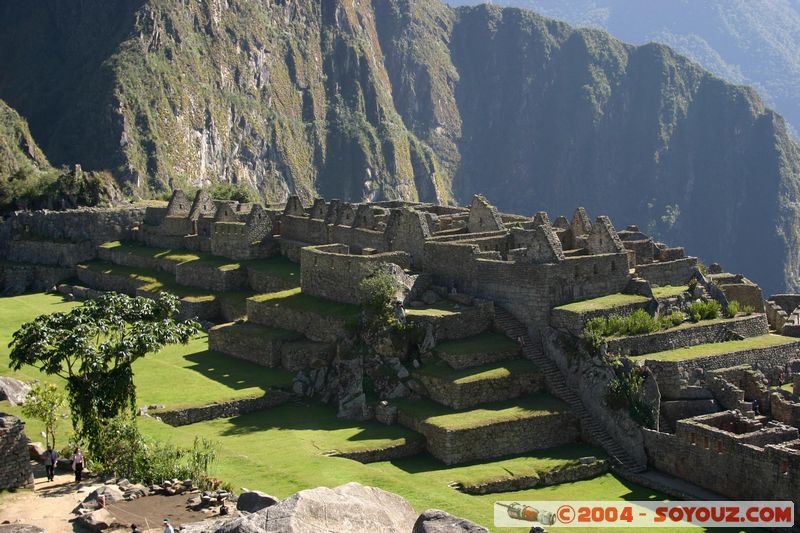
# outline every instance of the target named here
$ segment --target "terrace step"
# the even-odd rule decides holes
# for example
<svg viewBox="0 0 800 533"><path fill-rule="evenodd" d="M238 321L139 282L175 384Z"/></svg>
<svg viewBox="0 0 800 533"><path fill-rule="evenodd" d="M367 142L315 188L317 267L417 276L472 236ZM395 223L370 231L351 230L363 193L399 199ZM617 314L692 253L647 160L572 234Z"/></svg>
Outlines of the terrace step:
<svg viewBox="0 0 800 533"><path fill-rule="evenodd" d="M210 329L208 333L208 340L210 349L238 359L246 360L263 366L272 368L281 366L281 354L283 345L288 342L298 340L303 337L298 333L282 329L265 327L246 322L220 324Z"/></svg>
<svg viewBox="0 0 800 533"><path fill-rule="evenodd" d="M432 455L448 465L495 458L549 448L576 441L581 433L578 419L565 403L550 396L541 394L498 403L485 404L476 408L454 410L427 400L399 401L398 423L422 434L426 437L426 448Z"/></svg>
<svg viewBox="0 0 800 533"><path fill-rule="evenodd" d="M443 300L435 304L416 308L411 306L407 310L407 321L425 327L429 324L433 327L434 335L438 342L451 339L462 339L480 334L488 329L492 323L493 313L493 303L476 299L471 306L458 304L448 300Z"/></svg>
<svg viewBox="0 0 800 533"><path fill-rule="evenodd" d="M504 335L490 331L486 331L476 335L462 339L450 340L438 343L434 349L434 353L442 360L446 362L452 369L464 369L518 358L520 354L520 347L517 342Z"/></svg>
<svg viewBox="0 0 800 533"><path fill-rule="evenodd" d="M452 369L443 361L432 362L413 372L413 376L425 386L429 398L443 405L456 409L462 409L485 403L507 400L544 390L544 376L534 364L524 358L501 363L492 363L482 366L456 370Z"/></svg>
<svg viewBox="0 0 800 533"><path fill-rule="evenodd" d="M641 472L646 469L641 465L600 426L590 414L579 397L568 387L561 372L553 361L545 355L539 342L534 343L528 335L527 328L508 311L499 307L495 307L495 323L499 329L513 338L520 339L524 356L535 363L544 374L548 388L553 394L565 402L579 418L582 425L606 451L609 455L620 467L633 472Z"/></svg>

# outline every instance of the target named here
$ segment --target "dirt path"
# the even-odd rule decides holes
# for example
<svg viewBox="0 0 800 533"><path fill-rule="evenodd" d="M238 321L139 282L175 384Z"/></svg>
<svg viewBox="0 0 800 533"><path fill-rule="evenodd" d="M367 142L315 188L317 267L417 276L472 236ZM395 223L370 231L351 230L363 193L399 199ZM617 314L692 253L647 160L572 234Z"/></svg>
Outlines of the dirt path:
<svg viewBox="0 0 800 533"><path fill-rule="evenodd" d="M29 524L39 526L49 533L74 532L82 532L86 530L70 521L74 516L71 511L91 492L99 485L89 482L84 482L80 485L74 484L74 475L70 473L58 473L52 483L46 480L43 465L34 465L35 487L34 491L23 490L16 493L3 495L0 507L0 523L4 522Z"/></svg>
<svg viewBox="0 0 800 533"><path fill-rule="evenodd" d="M89 531L72 521L76 516L71 512L90 493L101 485L90 480L76 486L73 473L58 473L53 482L46 481L44 467L36 463L32 463L35 477L35 489L3 494L0 498L0 524L4 522L35 525L41 527L48 533L88 532ZM125 527L136 522L143 531L160 532L163 518L169 517L176 529L182 523L197 522L209 517L212 513L197 511L187 508L187 496L166 496L156 495L127 502L120 502L108 505L108 509ZM116 531L129 531L128 526Z"/></svg>

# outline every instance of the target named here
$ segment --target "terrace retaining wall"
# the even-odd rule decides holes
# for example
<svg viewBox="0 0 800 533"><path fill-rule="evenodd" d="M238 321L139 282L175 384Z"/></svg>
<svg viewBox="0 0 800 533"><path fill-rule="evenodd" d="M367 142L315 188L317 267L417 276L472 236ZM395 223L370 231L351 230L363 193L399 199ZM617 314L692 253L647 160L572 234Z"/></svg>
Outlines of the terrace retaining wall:
<svg viewBox="0 0 800 533"><path fill-rule="evenodd" d="M271 389L263 396L255 398L247 398L202 406L152 412L151 415L172 426L176 427L219 418L227 418L272 408L287 402L291 397L290 393L276 389Z"/></svg>

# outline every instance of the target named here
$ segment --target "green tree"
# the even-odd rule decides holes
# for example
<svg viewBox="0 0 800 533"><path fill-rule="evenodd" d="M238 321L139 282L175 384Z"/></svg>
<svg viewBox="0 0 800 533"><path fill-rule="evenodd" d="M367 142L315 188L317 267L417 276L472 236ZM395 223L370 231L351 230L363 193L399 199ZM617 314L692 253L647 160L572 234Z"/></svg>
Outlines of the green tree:
<svg viewBox="0 0 800 533"><path fill-rule="evenodd" d="M46 444L52 445L53 449L56 449L56 432L61 420L66 414L66 410L67 396L64 390L53 384L48 383L46 384L36 384L29 393L22 408L23 415L42 421L45 426L45 430Z"/></svg>
<svg viewBox="0 0 800 533"><path fill-rule="evenodd" d="M78 435L88 441L90 450L95 447L104 423L126 410L133 412L136 400L136 391L133 379L132 364L138 359L171 344L185 344L198 330L198 324L192 320L182 321L175 320L178 302L175 296L163 292L158 300L108 293L68 312L43 315L23 325L13 336L10 355L12 368L18 370L26 365L35 366L48 375L56 375L66 379L73 424Z"/></svg>

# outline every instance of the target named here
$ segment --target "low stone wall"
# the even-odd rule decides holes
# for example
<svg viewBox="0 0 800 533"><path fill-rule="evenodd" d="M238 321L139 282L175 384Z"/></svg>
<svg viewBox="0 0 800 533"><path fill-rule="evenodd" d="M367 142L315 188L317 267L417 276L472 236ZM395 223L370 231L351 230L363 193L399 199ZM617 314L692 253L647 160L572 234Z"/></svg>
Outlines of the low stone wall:
<svg viewBox="0 0 800 533"><path fill-rule="evenodd" d="M479 352L467 354L461 354L453 355L434 349L434 353L441 359L447 363L452 369L461 369L474 367L495 362L500 362L518 357L521 349L517 346L505 350L501 350L486 352Z"/></svg>
<svg viewBox="0 0 800 533"><path fill-rule="evenodd" d="M636 275L650 282L661 286L666 285L671 285L676 286L685 285L691 277L697 264L697 258L693 257L687 257L678 260L645 264L636 266Z"/></svg>
<svg viewBox="0 0 800 533"><path fill-rule="evenodd" d="M523 476L486 482L474 485L462 485L458 489L466 494L477 495L482 495L494 493L512 492L587 480L608 473L610 469L609 463L604 460L597 460L589 464L571 464L549 470L529 476Z"/></svg>
<svg viewBox="0 0 800 533"><path fill-rule="evenodd" d="M59 241L29 240L23 239L21 240L13 240L7 243L7 252L6 259L16 262L31 263L40 265L61 266L72 267L78 263L92 259L97 255L96 247L90 241L83 241L78 243Z"/></svg>
<svg viewBox="0 0 800 533"><path fill-rule="evenodd" d="M702 322L689 326L648 334L611 339L607 343L607 351L619 354L633 356L710 343L726 341L763 335L769 332L765 314L755 314L724 321L706 324Z"/></svg>
<svg viewBox="0 0 800 533"><path fill-rule="evenodd" d="M312 310L305 310L293 309L287 306L276 307L273 301L260 302L249 298L247 304L247 312L248 320L256 324L296 331L315 341L329 343L336 342L338 338L346 337L348 319L346 317L321 314Z"/></svg>
<svg viewBox="0 0 800 533"><path fill-rule="evenodd" d="M656 377L662 396L666 398L680 398L680 391L686 379L695 368L701 368L706 371L745 365L749 365L768 374L770 370L778 368L783 369L790 360L800 358L800 340L786 344L762 348L757 348L713 356L702 357L681 361L662 361L645 359L645 363Z"/></svg>
<svg viewBox="0 0 800 533"><path fill-rule="evenodd" d="M216 326L210 329L208 333L209 348L229 356L248 361L270 368L281 366L281 348L285 339L271 339L261 326L246 323L229 323Z"/></svg>
<svg viewBox="0 0 800 533"><path fill-rule="evenodd" d="M629 315L639 309L647 309L651 302L649 300L636 303L618 306L612 308L589 311L580 313L557 308L552 309L550 315L550 326L558 330L567 332L576 336L580 336L587 322L594 318L607 316L613 314L624 316Z"/></svg>
<svg viewBox="0 0 800 533"><path fill-rule="evenodd" d="M428 397L439 403L455 409L467 408L479 404L510 399L540 391L544 389L544 376L538 372L515 374L505 377L493 379L485 379L462 383L437 377L423 372L414 372L414 377L422 383L427 391Z"/></svg>
<svg viewBox="0 0 800 533"><path fill-rule="evenodd" d="M722 284L721 288L729 302L733 301L737 301L744 306L751 306L757 312L761 313L765 311L763 295L760 287L752 283L732 283L728 284Z"/></svg>
<svg viewBox="0 0 800 533"><path fill-rule="evenodd" d="M247 268L247 282L251 289L257 293L265 293L278 292L294 288L300 286L299 274L296 279L288 279L254 268Z"/></svg>
<svg viewBox="0 0 800 533"><path fill-rule="evenodd" d="M0 489L33 488L34 484L34 479L29 460L28 439L24 432L24 424L16 417L0 412L0 456L2 460L0 464Z"/></svg>
<svg viewBox="0 0 800 533"><path fill-rule="evenodd" d="M796 428L800 428L800 403L792 401L778 393L772 393L770 396L770 401L771 415L774 419Z"/></svg>
<svg viewBox="0 0 800 533"><path fill-rule="evenodd" d="M98 247L97 252L98 257L103 260L114 264L137 269L158 270L162 270L174 274L177 262L166 260L148 255L133 253L125 249L115 248Z"/></svg>
<svg viewBox="0 0 800 533"><path fill-rule="evenodd" d="M331 344L317 342L306 340L299 340L297 341L286 342L281 346L280 355L280 363L283 368L291 372L296 372L303 369L311 367L320 362L329 362L333 357L335 350Z"/></svg>
<svg viewBox="0 0 800 533"><path fill-rule="evenodd" d="M289 393L276 389L271 389L263 396L255 398L247 398L202 406L171 410L157 411L148 413L169 425L177 427L220 418L227 418L240 415L272 408L287 402L292 397Z"/></svg>
<svg viewBox="0 0 800 533"><path fill-rule="evenodd" d="M579 423L574 414L568 411L503 422L460 430L447 430L424 422L420 422L404 413L402 409L398 412L398 423L421 433L426 437L426 448L432 455L446 464L450 465L523 453L534 450L550 448L577 440L580 434Z"/></svg>
<svg viewBox="0 0 800 533"><path fill-rule="evenodd" d="M241 290L246 287L249 281L245 267L238 266L227 269L221 269L216 266L208 264L202 261L190 261L176 265L175 270L176 282L182 285L196 287L216 292Z"/></svg>
<svg viewBox="0 0 800 533"><path fill-rule="evenodd" d="M125 207L123 208L82 208L63 211L51 211L47 210L15 212L0 222L0 243L9 241L13 238L24 239L33 237L41 240L79 242L87 241L95 245L110 241L128 239L132 237L134 228L143 222L145 215L145 207Z"/></svg>
<svg viewBox="0 0 800 533"><path fill-rule="evenodd" d="M492 302L475 298L471 307L462 307L457 313L444 315L429 314L425 315L420 315L409 313L407 319L411 323L420 324L423 328L431 324L437 341L467 338L478 334L489 329L494 319L494 306Z"/></svg>
<svg viewBox="0 0 800 533"><path fill-rule="evenodd" d="M425 447L424 439L407 439L405 443L392 445L382 448L345 452L336 452L329 455L353 460L366 464L369 463L388 461L415 456L424 451Z"/></svg>
<svg viewBox="0 0 800 533"><path fill-rule="evenodd" d="M0 261L0 292L5 296L19 295L29 291L39 292L46 291L57 285L62 281L75 275L75 269L71 267L49 266L37 265L29 263L15 263L7 261Z"/></svg>

